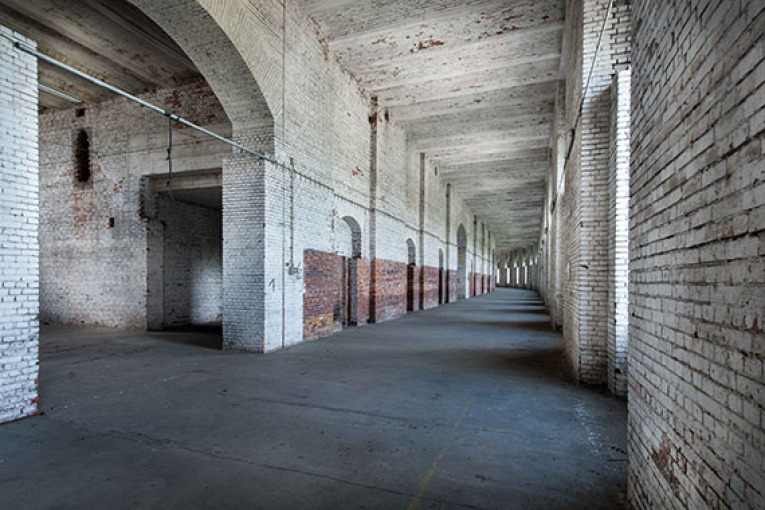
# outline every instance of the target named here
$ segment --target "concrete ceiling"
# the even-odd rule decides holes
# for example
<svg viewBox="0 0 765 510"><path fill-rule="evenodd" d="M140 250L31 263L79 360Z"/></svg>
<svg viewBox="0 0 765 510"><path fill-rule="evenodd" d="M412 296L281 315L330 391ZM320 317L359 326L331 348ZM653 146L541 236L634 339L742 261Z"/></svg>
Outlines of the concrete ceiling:
<svg viewBox="0 0 765 510"><path fill-rule="evenodd" d="M381 107L407 131L414 148L427 154L445 181L450 182L480 219L489 225L501 251L527 247L539 239L555 85L559 75L564 9L562 0L374 0L297 0L306 14L318 22L322 35L341 64L370 96L377 96ZM157 26L125 0L0 0L0 19L7 26L37 41L42 51L134 94L178 85L202 78L183 51ZM109 99L112 94L41 62L40 82L93 103ZM73 104L41 91L40 108L69 108Z"/></svg>
<svg viewBox="0 0 765 510"><path fill-rule="evenodd" d="M375 96L393 120L406 128L415 149L425 152L439 169L439 173L462 196L479 218L490 226L501 251L534 245L540 233L556 81L559 75L564 12L564 0L374 0L298 0L304 12L317 22L325 40L345 70L352 74L369 96Z"/></svg>
<svg viewBox="0 0 765 510"><path fill-rule="evenodd" d="M141 12L124 0L0 0L0 19L3 25L37 41L39 50L78 69L132 93L142 93L157 88L178 86L201 78L199 72L181 49L155 24ZM38 74L41 83L83 99L86 103L98 103L114 96L110 93L41 61ZM40 92L40 108L71 108L72 103L44 92Z"/></svg>

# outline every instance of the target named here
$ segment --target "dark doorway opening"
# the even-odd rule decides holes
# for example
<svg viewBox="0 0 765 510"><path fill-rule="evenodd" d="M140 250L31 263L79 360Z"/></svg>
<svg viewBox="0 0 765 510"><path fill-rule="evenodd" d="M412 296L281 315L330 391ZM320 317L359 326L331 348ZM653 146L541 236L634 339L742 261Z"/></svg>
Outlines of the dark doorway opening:
<svg viewBox="0 0 765 510"><path fill-rule="evenodd" d="M445 300L444 291L444 259L443 250L439 250L439 260L438 283L438 305L444 304Z"/></svg>
<svg viewBox="0 0 765 510"><path fill-rule="evenodd" d="M184 186L186 175L181 174L171 198L168 194L164 178L152 179L150 186L155 192L145 206L148 220L147 237L147 325L149 330L179 333L178 338L187 338L187 343L223 349L222 330L222 202L220 186L192 188ZM213 174L219 176L219 172L211 172L196 175L197 180L205 176L213 183Z"/></svg>
<svg viewBox="0 0 765 510"><path fill-rule="evenodd" d="M416 248L414 243L410 238L407 241L408 256L406 296L407 294L407 311L415 311L415 294L414 290L416 278Z"/></svg>

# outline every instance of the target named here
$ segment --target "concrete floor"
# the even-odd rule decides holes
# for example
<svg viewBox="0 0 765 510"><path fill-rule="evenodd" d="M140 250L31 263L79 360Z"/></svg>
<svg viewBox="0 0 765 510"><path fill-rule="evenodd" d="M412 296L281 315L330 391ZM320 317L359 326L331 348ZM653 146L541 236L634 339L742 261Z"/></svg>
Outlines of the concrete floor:
<svg viewBox="0 0 765 510"><path fill-rule="evenodd" d="M496 293L369 327L349 329L334 336L265 356L212 350L216 337L203 333L135 333L45 328L42 336L40 390L44 415L0 427L0 508L272 508L277 509L428 508L619 508L626 485L626 403L597 390L574 386L563 379L561 337L548 329L548 318L535 292L499 288Z"/></svg>

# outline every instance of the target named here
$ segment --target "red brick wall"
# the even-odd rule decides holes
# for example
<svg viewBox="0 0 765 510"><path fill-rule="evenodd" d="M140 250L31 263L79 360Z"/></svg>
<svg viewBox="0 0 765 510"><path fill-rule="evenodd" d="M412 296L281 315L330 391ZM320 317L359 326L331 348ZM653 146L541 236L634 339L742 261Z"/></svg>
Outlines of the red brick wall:
<svg viewBox="0 0 765 510"><path fill-rule="evenodd" d="M458 299L458 270L448 270L448 298L447 302L456 302Z"/></svg>
<svg viewBox="0 0 765 510"><path fill-rule="evenodd" d="M335 326L334 321L335 308L342 303L342 263L348 261L337 254L308 250L304 253L304 275L306 291L304 295L303 336L307 341L332 334ZM407 289L408 269L407 264L378 259L372 264L366 259L357 259L357 324L389 320L407 314ZM434 267L414 268L414 311L438 307L438 289L439 269ZM448 282L444 282L445 302L456 302L458 292L458 271L448 271ZM476 288L480 289L480 275L471 275L471 293L475 296ZM371 293L370 281L373 269L375 278L375 294Z"/></svg>
<svg viewBox="0 0 765 510"><path fill-rule="evenodd" d="M369 318L370 280L370 265L367 259L360 258L357 262L357 325L367 324Z"/></svg>
<svg viewBox="0 0 765 510"><path fill-rule="evenodd" d="M417 311L421 309L421 303L422 299L421 292L421 269L415 266L413 269L413 283L412 287L413 297L413 307L411 311ZM405 293L409 290L405 288Z"/></svg>
<svg viewBox="0 0 765 510"><path fill-rule="evenodd" d="M304 265L305 293L303 299L303 339L310 340L331 334L334 329L333 313L336 305L341 299L342 257L329 253L310 250L306 250L304 254Z"/></svg>
<svg viewBox="0 0 765 510"><path fill-rule="evenodd" d="M423 290L422 294L423 298L422 309L430 309L438 306L439 270L438 268L430 267L427 266L422 268L422 274Z"/></svg>
<svg viewBox="0 0 765 510"><path fill-rule="evenodd" d="M371 320L378 322L391 319L406 314L406 292L407 264L379 259L375 259L374 264L375 291L371 298L373 302L374 316Z"/></svg>

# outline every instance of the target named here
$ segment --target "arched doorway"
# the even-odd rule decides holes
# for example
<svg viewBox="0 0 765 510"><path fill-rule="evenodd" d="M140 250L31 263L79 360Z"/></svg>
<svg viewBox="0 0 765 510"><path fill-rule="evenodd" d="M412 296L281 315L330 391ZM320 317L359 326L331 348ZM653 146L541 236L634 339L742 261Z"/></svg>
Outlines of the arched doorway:
<svg viewBox="0 0 765 510"><path fill-rule="evenodd" d="M458 261L458 299L465 299L467 296L467 288L468 290L467 281L466 265L467 249L467 235L464 227L461 223L458 228L457 237Z"/></svg>
<svg viewBox="0 0 765 510"><path fill-rule="evenodd" d="M416 248L414 243L411 239L407 239L408 260L407 267L407 282L406 286L407 304L407 311L414 311L415 307L415 294L414 290L416 277Z"/></svg>
<svg viewBox="0 0 765 510"><path fill-rule="evenodd" d="M49 303L59 303L59 289L71 288L73 301L85 305L86 315L73 307L59 312L48 307L63 322L82 325L90 323L125 329L213 328L219 341L221 322L233 322L233 328L222 327L234 346L257 350L251 339L264 336L248 333L257 319L265 284L263 257L251 256L249 239L263 239L264 214L247 201L222 207L231 189L241 196L245 187L241 181L252 178L251 168L243 169L236 176L225 167L231 149L175 124L130 102L113 102L113 96L79 78L70 76L55 70L64 88L83 96L77 109L70 105L78 171L66 200L76 203L74 217L59 212L70 209L56 187L42 186L51 192L41 199L52 206L42 213L78 230L77 243L53 222L46 222L50 235L45 238L46 261L55 261L50 253L70 253L76 244L78 251L70 260L83 260L91 275L80 278L63 256L60 264L44 264L43 285L51 289ZM110 55L79 65L77 48L88 42L87 30L78 30L76 39L59 46L62 39L69 41L62 24L71 13L51 12L45 23L28 24L24 15L17 19L31 30L43 30L54 58L67 62L126 91L229 138L257 131L265 142L256 148L273 152L273 119L255 77L215 20L196 0L153 1L106 0L70 3L81 26L99 27L102 34L122 34L109 37ZM167 200L168 182L156 153L164 154L169 126L177 133L173 143L184 162L175 167L172 199ZM61 143L45 136L40 138L42 154L46 143ZM234 227L240 235L225 236L223 230ZM65 250L57 250L57 235L65 242ZM47 157L51 170L60 163ZM71 286L60 285L56 280L70 280ZM31 2L35 9L43 9L42 2ZM115 139L130 140L130 144L114 143ZM102 119L116 119L108 126Z"/></svg>
<svg viewBox="0 0 765 510"><path fill-rule="evenodd" d="M361 229L357 221L352 216L346 216L339 222L336 234L338 254L341 258L341 272L339 313L336 322L341 326L358 325L358 262L361 257L361 248L362 244Z"/></svg>
<svg viewBox="0 0 765 510"><path fill-rule="evenodd" d="M438 305L444 304L445 300L444 285L444 254L442 249L439 249L439 260L438 283Z"/></svg>
<svg viewBox="0 0 765 510"><path fill-rule="evenodd" d="M223 14L223 4L214 14L197 0L177 0L165 2L150 0L126 0L155 22L186 54L209 84L231 122L232 139L247 140L248 147L266 153L275 153L274 121L269 101L256 76L264 76L263 70L252 65L251 58L248 62L228 34L235 34L229 23L225 28L220 22L227 19ZM283 314L262 313L269 269L265 263L266 243L253 243L252 239L268 239L264 234L269 212L262 203L256 204L254 200L242 199L243 194L256 197L258 184L252 177L258 168L263 169L266 163L246 154L237 154L223 159L221 174L222 230L222 315L224 348L257 351L267 350L263 340L266 324L282 321ZM260 35L249 32L246 37L256 41ZM280 285L280 278L273 278L274 285ZM277 104L277 99L271 99L270 104Z"/></svg>

